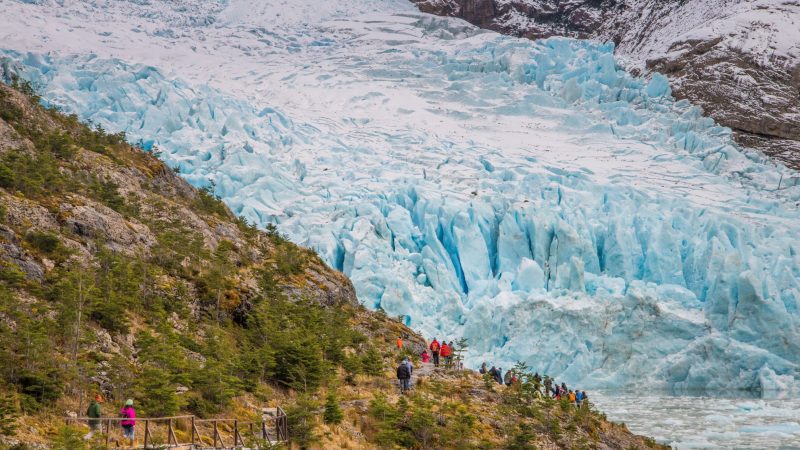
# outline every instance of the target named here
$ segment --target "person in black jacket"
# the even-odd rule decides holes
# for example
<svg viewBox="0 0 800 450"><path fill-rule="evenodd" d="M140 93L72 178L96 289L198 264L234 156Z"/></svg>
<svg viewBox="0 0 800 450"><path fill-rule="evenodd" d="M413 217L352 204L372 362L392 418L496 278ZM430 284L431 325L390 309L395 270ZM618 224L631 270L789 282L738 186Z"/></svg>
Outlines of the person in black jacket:
<svg viewBox="0 0 800 450"><path fill-rule="evenodd" d="M397 377L401 384L401 392L404 393L410 389L410 385L411 377L413 369L409 360L406 357L398 367L397 370Z"/></svg>

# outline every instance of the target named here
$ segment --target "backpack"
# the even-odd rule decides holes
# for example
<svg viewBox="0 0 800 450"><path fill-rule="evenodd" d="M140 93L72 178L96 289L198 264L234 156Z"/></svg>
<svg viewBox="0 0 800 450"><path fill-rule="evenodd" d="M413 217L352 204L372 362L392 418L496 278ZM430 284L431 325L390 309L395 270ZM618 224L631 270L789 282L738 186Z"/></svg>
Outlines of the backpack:
<svg viewBox="0 0 800 450"><path fill-rule="evenodd" d="M410 378L410 372L409 367L405 364L401 364L397 369L397 378L400 379L406 379Z"/></svg>

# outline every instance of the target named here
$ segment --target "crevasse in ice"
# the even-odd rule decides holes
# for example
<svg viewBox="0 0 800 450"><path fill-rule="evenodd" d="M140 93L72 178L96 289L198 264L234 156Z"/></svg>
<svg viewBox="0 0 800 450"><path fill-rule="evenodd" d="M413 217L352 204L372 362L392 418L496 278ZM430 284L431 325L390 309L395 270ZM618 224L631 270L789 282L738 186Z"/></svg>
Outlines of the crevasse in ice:
<svg viewBox="0 0 800 450"><path fill-rule="evenodd" d="M613 46L565 39L532 42L496 36L482 37L447 47L404 47L386 42L348 70L409 86L426 96L435 114L470 125L462 139L411 126L399 109L395 126L370 127L369 121L343 117L335 132L306 120L294 120L279 108L166 76L156 68L92 56L60 56L5 51L4 73L18 73L41 88L44 100L112 130L123 131L146 148L159 147L163 158L196 186L214 184L216 192L236 212L261 226L273 222L294 241L316 249L329 264L352 278L360 300L370 308L380 308L426 334L470 339L469 365L486 360L507 367L521 359L535 369L584 386L638 386L689 388L784 388L797 386L800 360L800 224L798 175L732 143L729 133L686 102L673 101L666 78L657 74L647 81L629 76L614 63ZM470 135L520 122L526 124L515 146L470 139ZM442 22L428 19L410 23L443 39ZM376 101L392 93L365 92L358 102Z"/></svg>

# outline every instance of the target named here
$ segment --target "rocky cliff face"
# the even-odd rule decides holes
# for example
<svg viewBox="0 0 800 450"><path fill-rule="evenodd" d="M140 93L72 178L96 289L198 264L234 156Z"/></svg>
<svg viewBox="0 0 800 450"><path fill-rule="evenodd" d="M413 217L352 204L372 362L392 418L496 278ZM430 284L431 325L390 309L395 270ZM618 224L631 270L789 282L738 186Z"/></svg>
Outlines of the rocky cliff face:
<svg viewBox="0 0 800 450"><path fill-rule="evenodd" d="M800 168L800 23L800 3L793 0L766 0L739 2L727 0L567 0L412 0L424 12L462 18L480 27L516 36L534 39L558 36L613 41L617 46L617 53L633 71L644 74L656 71L670 76L674 95L699 105L718 122L734 130L739 143L759 149L794 168Z"/></svg>

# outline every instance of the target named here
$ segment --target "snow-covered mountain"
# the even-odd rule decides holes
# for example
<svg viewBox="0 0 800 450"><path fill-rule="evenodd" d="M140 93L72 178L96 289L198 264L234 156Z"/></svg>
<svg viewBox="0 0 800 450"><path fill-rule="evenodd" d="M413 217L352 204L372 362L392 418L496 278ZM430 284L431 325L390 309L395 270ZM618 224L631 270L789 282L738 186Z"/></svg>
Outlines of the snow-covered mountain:
<svg viewBox="0 0 800 450"><path fill-rule="evenodd" d="M476 25L515 36L534 38L565 36L615 42L617 55L624 58L626 67L638 73L658 72L669 75L675 97L689 99L720 123L735 130L738 142L759 149L793 167L800 168L800 3L794 0L566 0L412 0L425 12L460 17Z"/></svg>
<svg viewBox="0 0 800 450"><path fill-rule="evenodd" d="M610 45L565 38L531 41L483 31L460 20L421 14L406 0L139 1L43 1L36 4L1 0L0 37L3 47L2 71L32 80L47 101L159 150L163 158L197 186L211 184L232 209L260 225L275 223L296 242L315 248L329 264L353 278L360 301L405 320L428 335L470 338L470 363L527 361L533 368L585 386L637 386L685 388L780 389L800 387L800 178L797 173L733 142L732 134L687 101L675 101L664 75L640 80L621 68Z"/></svg>

